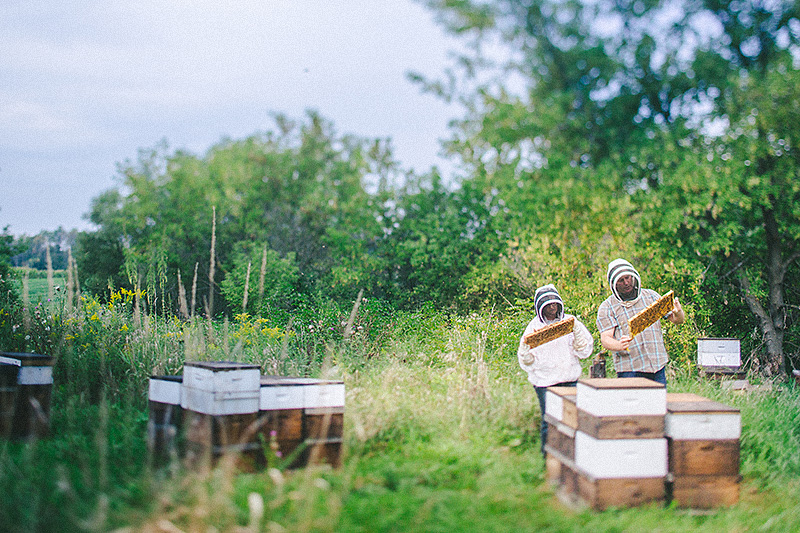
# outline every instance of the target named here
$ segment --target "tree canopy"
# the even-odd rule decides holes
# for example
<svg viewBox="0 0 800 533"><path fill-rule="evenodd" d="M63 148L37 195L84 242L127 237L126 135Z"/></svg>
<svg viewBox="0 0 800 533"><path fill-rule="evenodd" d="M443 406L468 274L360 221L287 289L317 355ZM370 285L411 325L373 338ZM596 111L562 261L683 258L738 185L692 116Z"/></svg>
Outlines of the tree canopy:
<svg viewBox="0 0 800 533"><path fill-rule="evenodd" d="M159 287L150 304L172 313L251 313L283 320L293 310L326 299L350 304L359 292L397 307L435 306L445 309L516 309L526 306L535 286L556 282L571 309L590 322L608 291L604 281L607 262L621 256L640 266L645 284L659 290L676 289L690 315L689 334L671 336L671 342L688 343L691 335L740 337L754 368L775 376L800 363L799 284L800 226L798 155L800 9L786 0L425 0L444 27L470 46L438 80L410 74L423 88L464 106L442 146L458 168L454 176L404 171L394 159L390 141L341 134L316 111L298 120L276 115L273 129L239 140L223 139L201 156L160 144L119 165L119 186L95 197L89 217L100 230L78 234L76 252L83 290L99 293L121 285ZM191 290L192 309L183 301Z"/></svg>

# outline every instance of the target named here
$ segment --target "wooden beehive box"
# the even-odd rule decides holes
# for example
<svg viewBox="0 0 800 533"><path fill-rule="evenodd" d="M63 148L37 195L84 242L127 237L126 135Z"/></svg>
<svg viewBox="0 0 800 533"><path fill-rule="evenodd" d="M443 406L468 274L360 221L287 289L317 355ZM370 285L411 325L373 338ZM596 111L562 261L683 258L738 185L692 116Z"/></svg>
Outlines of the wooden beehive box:
<svg viewBox="0 0 800 533"><path fill-rule="evenodd" d="M576 387L548 387L546 392L545 411L542 416L548 425L548 436L545 445L547 479L554 485L564 487L571 478L565 478L570 472L566 469L562 469L562 462L574 460L574 437L577 424Z"/></svg>
<svg viewBox="0 0 800 533"><path fill-rule="evenodd" d="M576 390L577 394L576 399L577 409L598 417L613 416L625 416L632 415L639 416L656 415L664 416L666 412L666 388L661 384L645 378L586 378L578 381Z"/></svg>
<svg viewBox="0 0 800 533"><path fill-rule="evenodd" d="M182 408L196 412L212 415L248 414L258 412L260 396L260 367L257 365L228 362L186 362L184 369L181 402Z"/></svg>
<svg viewBox="0 0 800 533"><path fill-rule="evenodd" d="M148 421L148 449L156 462L162 462L170 458L177 457L180 453L178 446L179 436L182 427L183 413L181 402L182 376L151 376L148 385L149 414Z"/></svg>
<svg viewBox="0 0 800 533"><path fill-rule="evenodd" d="M631 507L654 502L663 502L666 496L664 476L640 477L642 473L637 471L635 477L597 477L577 467L576 463L556 453L548 452L547 461L547 475L550 482L558 487L558 496L569 503L581 503L597 510L603 510L612 507Z"/></svg>
<svg viewBox="0 0 800 533"><path fill-rule="evenodd" d="M741 415L737 408L704 398L696 400L681 398L675 398L670 395L667 405L667 413L665 421L665 430L667 437L677 440L738 440L741 435Z"/></svg>
<svg viewBox="0 0 800 533"><path fill-rule="evenodd" d="M304 433L308 447L307 463L327 463L336 468L341 465L344 422L345 388L343 381L323 380L318 380L314 383L310 384L306 390L304 414Z"/></svg>
<svg viewBox="0 0 800 533"><path fill-rule="evenodd" d="M697 342L697 361L698 367L709 373L720 374L733 374L739 371L741 364L740 343L739 339L727 338L699 338Z"/></svg>
<svg viewBox="0 0 800 533"><path fill-rule="evenodd" d="M619 378L615 379L589 379L579 382L580 391L579 395L580 399L577 403L577 429L582 432L597 439L643 439L662 438L664 434L664 417L666 406L666 391L664 386L643 378Z"/></svg>
<svg viewBox="0 0 800 533"><path fill-rule="evenodd" d="M670 481L668 488L672 499L678 506L704 509L732 505L738 501L739 485L741 418L738 409L702 397L694 398L678 395L668 395L667 413L665 426L669 445L669 459Z"/></svg>
<svg viewBox="0 0 800 533"><path fill-rule="evenodd" d="M297 452L295 460L291 462L291 466L302 466L309 463L324 462L338 467L341 462L345 389L342 381L277 376L262 376L261 387L259 423L264 438L269 440L274 452L279 453L282 458Z"/></svg>
<svg viewBox="0 0 800 533"><path fill-rule="evenodd" d="M555 421L565 424L569 427L576 428L577 424L576 387L548 387L546 392L545 403L545 412L542 416L549 416Z"/></svg>
<svg viewBox="0 0 800 533"><path fill-rule="evenodd" d="M667 474L667 441L663 438L631 439L598 439L577 430L575 437L575 465L581 471L594 478L659 478L664 479Z"/></svg>
<svg viewBox="0 0 800 533"><path fill-rule="evenodd" d="M222 361L223 362L189 362L185 363L181 393L181 406L183 410L188 460L206 459L215 460L227 454L237 454L240 468L251 470L263 464L263 452L260 442L256 439L260 394L260 367L256 365Z"/></svg>
<svg viewBox="0 0 800 533"><path fill-rule="evenodd" d="M50 427L50 409L53 380L53 366L54 360L51 356L29 353L0 352L0 413L2 417L0 428L2 435L10 438L26 440L48 436Z"/></svg>
<svg viewBox="0 0 800 533"><path fill-rule="evenodd" d="M664 385L642 378L590 379L578 380L575 399L576 422L572 441L563 425L553 424L557 437L551 443L549 434L546 450L560 462L559 481L563 491L598 510L614 506L636 506L644 503L663 501L665 497L665 479L667 475L667 442L664 436L664 416L666 412L666 391Z"/></svg>
<svg viewBox="0 0 800 533"><path fill-rule="evenodd" d="M555 421L546 414L546 422L548 425L547 441L545 445L545 451L559 458L563 458L574 461L575 457L575 440L576 430L568 425Z"/></svg>

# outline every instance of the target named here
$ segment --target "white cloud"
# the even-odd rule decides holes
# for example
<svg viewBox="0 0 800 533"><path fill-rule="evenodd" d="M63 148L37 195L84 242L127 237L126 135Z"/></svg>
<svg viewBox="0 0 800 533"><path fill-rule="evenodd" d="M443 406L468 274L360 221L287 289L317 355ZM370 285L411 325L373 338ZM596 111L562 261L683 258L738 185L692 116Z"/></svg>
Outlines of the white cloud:
<svg viewBox="0 0 800 533"><path fill-rule="evenodd" d="M36 0L6 1L0 8L0 96L5 104L0 108L0 227L12 223L12 231L32 233L57 226L83 226L79 215L88 210L89 200L110 186L116 163L165 138L174 146L201 152L224 136L238 138L271 126L270 113L280 111L298 119L306 109L313 108L333 121L338 131L370 137L392 137L398 160L421 171L437 163L438 139L446 134L446 123L455 111L404 79L408 69L434 76L443 71L448 49L457 45L432 24L432 15L413 1L342 0L114 1L101 2ZM9 205L30 202L26 184L55 175L54 168L70 169L59 174L61 186L74 185L77 196L60 210L33 217L31 208L11 215Z"/></svg>

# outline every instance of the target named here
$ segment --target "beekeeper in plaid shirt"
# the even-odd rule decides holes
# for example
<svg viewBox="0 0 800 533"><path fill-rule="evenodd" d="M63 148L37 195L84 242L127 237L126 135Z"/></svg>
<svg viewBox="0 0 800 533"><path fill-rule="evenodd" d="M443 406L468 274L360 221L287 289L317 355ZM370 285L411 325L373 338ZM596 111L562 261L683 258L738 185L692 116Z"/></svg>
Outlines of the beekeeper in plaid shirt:
<svg viewBox="0 0 800 533"><path fill-rule="evenodd" d="M623 259L616 259L608 265L607 277L612 294L600 305L596 322L602 346L613 353L614 366L618 377L644 377L666 385L665 367L668 361L668 354L664 343L660 320L639 334L635 338L631 338L628 323L631 318L658 300L661 296L653 290L641 288L641 282L639 274L629 262ZM675 297L672 310L664 317L674 324L684 323L685 315L678 299Z"/></svg>

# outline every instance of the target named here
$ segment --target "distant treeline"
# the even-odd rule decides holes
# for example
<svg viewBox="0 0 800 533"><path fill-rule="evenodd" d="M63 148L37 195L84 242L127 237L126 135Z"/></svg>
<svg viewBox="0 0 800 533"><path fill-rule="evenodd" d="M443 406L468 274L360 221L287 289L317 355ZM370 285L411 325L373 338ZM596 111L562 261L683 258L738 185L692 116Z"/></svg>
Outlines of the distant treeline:
<svg viewBox="0 0 800 533"><path fill-rule="evenodd" d="M616 257L628 258L641 272L645 285L660 291L675 290L690 314L690 334L740 338L754 368L768 375L781 375L800 362L800 211L800 76L794 60L800 39L797 11L780 1L769 14L750 4L695 2L666 27L662 2L642 3L625 10L606 3L500 2L428 2L446 28L459 36L508 43L509 62L493 73L478 56L460 58L442 81L411 75L424 89L464 106L443 149L458 170L444 178L435 169L419 174L405 171L394 161L390 141L342 135L315 111L298 121L277 115L273 128L241 140L225 139L200 156L159 145L120 165L120 186L94 198L89 219L100 229L78 234L73 247L82 290L107 295L112 287L150 287L159 293L152 305L177 313L182 294L196 311L215 315L245 312L284 321L295 309L328 301L352 302L360 291L394 309L428 305L455 311L525 306L537 285L555 282L569 307L590 322L607 293L605 266ZM594 22L600 17L620 32L604 32ZM507 77L482 74L515 73L514 90Z"/></svg>

